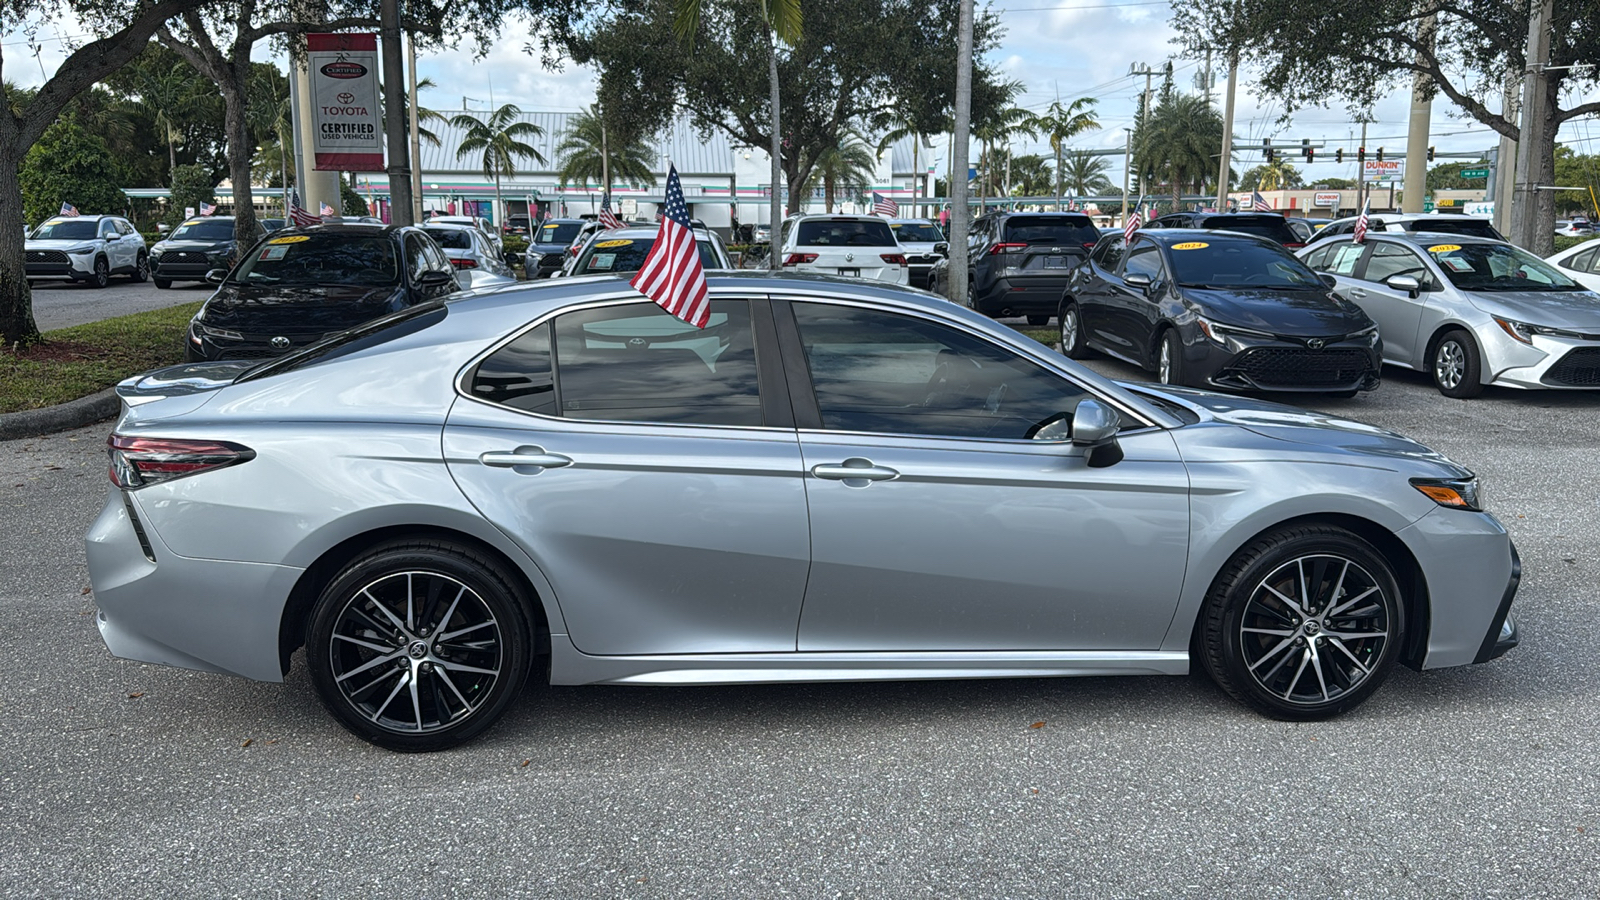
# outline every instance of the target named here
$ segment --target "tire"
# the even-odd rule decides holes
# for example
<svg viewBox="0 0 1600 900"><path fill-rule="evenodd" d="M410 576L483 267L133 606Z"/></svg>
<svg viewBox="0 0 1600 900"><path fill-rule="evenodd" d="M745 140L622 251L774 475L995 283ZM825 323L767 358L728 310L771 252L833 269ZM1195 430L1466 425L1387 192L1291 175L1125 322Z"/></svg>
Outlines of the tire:
<svg viewBox="0 0 1600 900"><path fill-rule="evenodd" d="M969 272L966 288L965 303L966 308L976 311L975 300L975 287L974 280Z"/></svg>
<svg viewBox="0 0 1600 900"><path fill-rule="evenodd" d="M1067 302L1062 305L1058 318L1062 354L1073 359L1084 359L1091 355L1084 341L1080 311L1075 303Z"/></svg>
<svg viewBox="0 0 1600 900"><path fill-rule="evenodd" d="M87 282L94 288L102 289L108 286L110 275L108 261L103 257L96 257L93 266L93 274Z"/></svg>
<svg viewBox="0 0 1600 900"><path fill-rule="evenodd" d="M1043 327L1047 325L1051 317L1048 315L1028 315L1026 318L1028 325L1035 327Z"/></svg>
<svg viewBox="0 0 1600 900"><path fill-rule="evenodd" d="M1442 336L1429 357L1429 370L1439 391L1447 397L1466 399L1478 396L1484 390L1480 380L1480 357L1474 341L1465 330L1455 329Z"/></svg>
<svg viewBox="0 0 1600 900"><path fill-rule="evenodd" d="M477 736L494 724L517 697L532 666L532 641L526 597L503 567L476 551L450 543L412 540L382 544L350 563L322 592L313 609L308 628L305 655L313 683L323 704L345 728L373 744L401 752L430 752L454 747Z"/></svg>
<svg viewBox="0 0 1600 900"><path fill-rule="evenodd" d="M165 279L156 277L152 279L155 287L162 290L170 289L173 283L171 279Z"/></svg>
<svg viewBox="0 0 1600 900"><path fill-rule="evenodd" d="M148 257L145 253L140 253L137 258L135 268L131 275L131 280L136 283L142 283L148 281L150 277L150 269Z"/></svg>
<svg viewBox="0 0 1600 900"><path fill-rule="evenodd" d="M1379 688L1396 661L1405 635L1404 606L1392 569L1380 553L1355 534L1334 526L1304 525L1267 534L1241 549L1226 565L1209 592L1196 631L1196 649L1213 680L1231 697L1267 716L1293 722L1331 718L1357 706Z"/></svg>
<svg viewBox="0 0 1600 900"><path fill-rule="evenodd" d="M1159 383L1177 386L1183 386L1183 367L1182 342L1175 328L1169 328L1163 332L1157 358L1157 375Z"/></svg>

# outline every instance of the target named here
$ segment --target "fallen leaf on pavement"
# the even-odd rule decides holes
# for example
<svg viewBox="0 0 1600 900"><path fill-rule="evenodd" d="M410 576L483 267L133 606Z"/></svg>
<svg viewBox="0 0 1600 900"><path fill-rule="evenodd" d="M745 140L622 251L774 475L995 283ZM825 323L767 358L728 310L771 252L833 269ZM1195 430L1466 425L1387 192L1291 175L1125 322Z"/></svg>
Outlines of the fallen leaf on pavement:
<svg viewBox="0 0 1600 900"><path fill-rule="evenodd" d="M241 748L250 746L253 742L253 738L247 738L240 744Z"/></svg>
<svg viewBox="0 0 1600 900"><path fill-rule="evenodd" d="M1032 729L1040 729L1044 727L1046 723L1043 721L1037 721L1028 726Z"/></svg>
<svg viewBox="0 0 1600 900"><path fill-rule="evenodd" d="M128 699L137 699L143 697L146 693L141 691L142 692L131 692L127 694Z"/></svg>

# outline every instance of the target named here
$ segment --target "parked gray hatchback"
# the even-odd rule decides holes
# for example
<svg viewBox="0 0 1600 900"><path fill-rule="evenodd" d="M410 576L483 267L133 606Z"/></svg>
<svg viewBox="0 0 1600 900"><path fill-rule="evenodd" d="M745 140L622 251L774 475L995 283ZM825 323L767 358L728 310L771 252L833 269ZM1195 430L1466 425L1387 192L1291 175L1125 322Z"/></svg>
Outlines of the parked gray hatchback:
<svg viewBox="0 0 1600 900"><path fill-rule="evenodd" d="M472 738L500 718L525 685L605 683L639 685L1184 673L1197 662L1233 697L1268 716L1299 720L1334 716L1366 700L1397 662L1426 669L1489 661L1519 641L1509 613L1520 571L1507 531L1482 507L1474 474L1401 435L1295 408L1181 388L1116 384L978 314L916 291L837 278L712 274L708 327L684 325L611 275L548 280L404 310L268 363L229 362L173 367L122 383L107 502L86 541L103 640L120 657L279 682L301 646L312 683L332 715L361 738L401 751L437 750Z"/></svg>

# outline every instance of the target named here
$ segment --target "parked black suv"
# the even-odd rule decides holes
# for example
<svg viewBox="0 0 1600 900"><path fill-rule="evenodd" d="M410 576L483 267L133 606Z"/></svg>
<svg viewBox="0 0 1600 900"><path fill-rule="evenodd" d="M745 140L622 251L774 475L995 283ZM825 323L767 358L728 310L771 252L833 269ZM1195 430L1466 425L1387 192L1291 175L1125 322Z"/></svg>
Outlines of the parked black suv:
<svg viewBox="0 0 1600 900"><path fill-rule="evenodd" d="M968 252L968 292L965 306L995 318L1026 316L1030 325L1043 326L1055 312L1072 270L1086 259L1101 235L1090 217L1081 213L1033 213L1001 212L982 216L973 223ZM939 294L947 280L948 260L939 260L929 275L929 290Z"/></svg>
<svg viewBox="0 0 1600 900"><path fill-rule="evenodd" d="M1224 230L1254 235L1274 241L1285 247L1293 249L1304 247L1306 243L1292 229L1284 216L1274 213L1207 213L1181 212L1162 216L1150 223L1148 228L1197 228L1211 230Z"/></svg>
<svg viewBox="0 0 1600 900"><path fill-rule="evenodd" d="M149 259L154 285L159 289L169 289L175 280L204 281L208 272L217 268L229 269L237 258L234 239L235 219L231 216L212 216L187 219L164 239L150 248ZM266 232L259 220L250 243L262 238Z"/></svg>
<svg viewBox="0 0 1600 900"><path fill-rule="evenodd" d="M561 270L568 250L587 222L579 218L552 218L544 221L535 232L529 235L530 241L524 260L524 268L529 279L545 278Z"/></svg>

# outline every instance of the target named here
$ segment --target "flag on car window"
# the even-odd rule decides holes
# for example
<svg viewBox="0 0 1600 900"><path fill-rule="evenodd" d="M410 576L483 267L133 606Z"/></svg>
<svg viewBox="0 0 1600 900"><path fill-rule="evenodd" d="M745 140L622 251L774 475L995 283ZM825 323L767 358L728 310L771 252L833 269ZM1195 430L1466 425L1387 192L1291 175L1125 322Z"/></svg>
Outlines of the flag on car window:
<svg viewBox="0 0 1600 900"><path fill-rule="evenodd" d="M709 321L709 294L697 243L676 169L670 162L664 204L656 238L635 277L630 282L636 289L675 316L699 328L705 328Z"/></svg>
<svg viewBox="0 0 1600 900"><path fill-rule="evenodd" d="M899 213L899 206L894 200L874 191L872 197L874 205L873 210L874 214L889 217L897 217Z"/></svg>
<svg viewBox="0 0 1600 900"><path fill-rule="evenodd" d="M69 217L77 217L80 215L77 209L69 203L63 202L58 215Z"/></svg>
<svg viewBox="0 0 1600 900"><path fill-rule="evenodd" d="M297 191L293 191L291 195L289 210L289 218L294 227L306 227L320 224L320 220L302 207Z"/></svg>
<svg viewBox="0 0 1600 900"><path fill-rule="evenodd" d="M1256 210L1265 210L1269 211L1272 209L1267 201L1259 191L1253 191L1252 196L1252 207Z"/></svg>
<svg viewBox="0 0 1600 900"><path fill-rule="evenodd" d="M1141 195L1138 202L1134 206L1124 227L1124 238L1125 242L1131 240L1135 232L1139 230L1142 226L1143 222L1141 215L1141 208L1144 203L1144 199Z"/></svg>
<svg viewBox="0 0 1600 900"><path fill-rule="evenodd" d="M323 201L320 205L320 215L325 217L338 215L337 211L330 205Z"/></svg>
<svg viewBox="0 0 1600 900"><path fill-rule="evenodd" d="M611 197L608 189L603 196L598 218L603 227L607 229L618 229L624 227L622 223L611 209Z"/></svg>
<svg viewBox="0 0 1600 900"><path fill-rule="evenodd" d="M198 207L200 217L212 216L216 211L217 207L211 204L201 201Z"/></svg>
<svg viewBox="0 0 1600 900"><path fill-rule="evenodd" d="M1368 230L1368 202L1364 202L1353 229L1353 238L1356 243L1363 243Z"/></svg>

